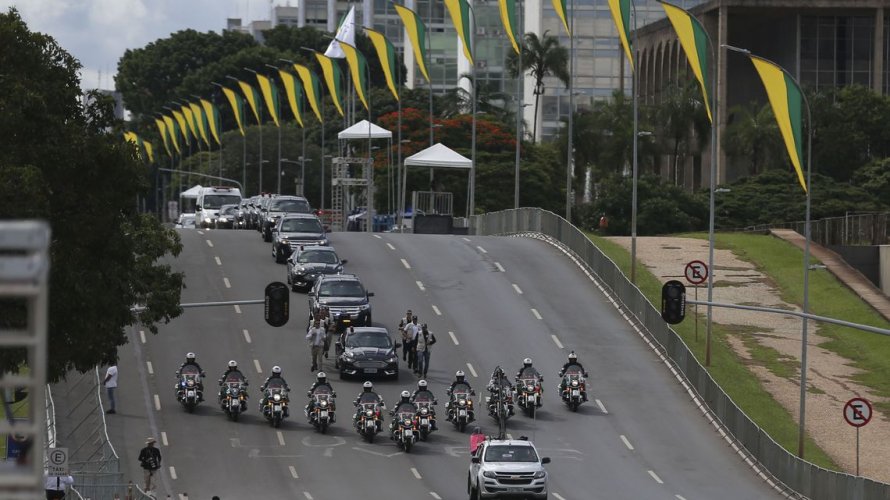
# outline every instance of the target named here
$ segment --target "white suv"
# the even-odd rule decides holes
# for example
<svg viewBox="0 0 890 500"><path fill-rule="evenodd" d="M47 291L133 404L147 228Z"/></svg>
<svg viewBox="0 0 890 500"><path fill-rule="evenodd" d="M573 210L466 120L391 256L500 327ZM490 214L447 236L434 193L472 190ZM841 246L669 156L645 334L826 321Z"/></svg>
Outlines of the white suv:
<svg viewBox="0 0 890 500"><path fill-rule="evenodd" d="M468 492L471 500L512 497L543 499L548 498L547 473L543 465L551 462L549 457L540 458L533 443L525 439L515 440L503 440L489 439L480 444L471 460L468 477Z"/></svg>

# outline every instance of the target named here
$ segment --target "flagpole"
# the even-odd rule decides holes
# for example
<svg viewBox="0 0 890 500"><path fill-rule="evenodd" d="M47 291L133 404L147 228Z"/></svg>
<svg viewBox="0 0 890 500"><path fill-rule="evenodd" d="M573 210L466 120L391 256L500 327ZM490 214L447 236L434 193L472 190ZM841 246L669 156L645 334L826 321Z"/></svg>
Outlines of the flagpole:
<svg viewBox="0 0 890 500"><path fill-rule="evenodd" d="M320 207L323 211L325 203L325 164L326 160L325 149L325 125L324 121L325 115L325 103L323 94L320 96L322 121L320 124L321 128L321 173L320 202Z"/></svg>
<svg viewBox="0 0 890 500"><path fill-rule="evenodd" d="M368 233L373 233L373 218L372 214L374 209L373 194L374 169L371 156L372 148L372 117L371 106L372 102L371 89L371 79L370 66L366 61L367 80L368 84L366 97L368 106L368 149L367 153L368 159L368 172L367 201L367 215L368 213L367 230Z"/></svg>
<svg viewBox="0 0 890 500"><path fill-rule="evenodd" d="M429 133L430 147L434 146L434 127L433 118L434 114L433 107L433 85L431 71L431 67L427 68L429 79L429 100ZM430 54L432 49L431 46L431 35L430 31L432 24L432 10L433 0L428 0L428 16L429 26L426 27L427 49L426 53ZM434 174L434 168L430 167L429 172L430 188L431 192L433 190ZM422 62L426 65L426 60Z"/></svg>
<svg viewBox="0 0 890 500"><path fill-rule="evenodd" d="M281 116L279 116L278 131L277 164L277 193L281 194L281 151L282 123L283 121ZM275 110L276 114L280 113L281 106L280 105L280 96L278 92L276 92L276 102L277 110ZM280 68L267 64L265 65L268 67L277 70ZM270 85L274 85L274 81L270 81Z"/></svg>
<svg viewBox="0 0 890 500"><path fill-rule="evenodd" d="M706 353L705 366L709 368L711 359L712 317L713 283L715 270L714 261L715 237L715 203L717 168L717 142L719 121L718 117L717 98L717 55L715 47L707 31L703 30L708 39L708 43L711 48L711 54L713 62L711 80L711 109L712 115L711 140L711 158L709 188L709 241L707 298L708 302L706 328Z"/></svg>
<svg viewBox="0 0 890 500"><path fill-rule="evenodd" d="M477 122L476 109L477 89L475 56L476 36L476 23L475 12L472 5L469 4L468 0L468 9L472 16L471 43L470 51L471 55L472 89L472 111L471 166L471 174L469 186L469 207L467 217L471 217L475 211L475 186L476 164L476 134Z"/></svg>
<svg viewBox="0 0 890 500"><path fill-rule="evenodd" d="M570 40L569 59L569 112L568 125L567 148L566 185L566 203L565 218L571 224L572 186L572 181L574 161L573 148L573 126L574 104L574 61L575 57L574 44L574 31L575 5L574 0L570 1L570 31L569 36Z"/></svg>
<svg viewBox="0 0 890 500"><path fill-rule="evenodd" d="M522 7L521 0L516 1L519 21L518 26L520 33L519 42L518 64L519 74L515 84L516 88L516 134L514 180L514 209L518 209L520 205L520 146L522 137L521 128L522 119L521 115L524 110L524 97L522 92L524 76L523 59L524 28L522 22Z"/></svg>
<svg viewBox="0 0 890 500"><path fill-rule="evenodd" d="M634 53L637 49L637 15L635 7L635 3L631 0L631 4L633 12L634 24L631 58L630 62L632 69L632 97L633 107L632 172L632 191L631 244L631 283L636 283L637 212L638 198L638 140L639 136L638 125L638 120L639 108L637 83Z"/></svg>
<svg viewBox="0 0 890 500"><path fill-rule="evenodd" d="M397 206L396 211L397 223L399 227L399 232L402 233L402 216L405 208L401 195L402 191L401 187L402 175L402 116L401 93L401 81L402 77L401 70L402 63L396 61L397 71L397 80L396 85L398 97L397 102L397 169L396 174L397 176L395 197ZM403 50L403 61L405 48L404 43L404 29L399 30L399 40Z"/></svg>

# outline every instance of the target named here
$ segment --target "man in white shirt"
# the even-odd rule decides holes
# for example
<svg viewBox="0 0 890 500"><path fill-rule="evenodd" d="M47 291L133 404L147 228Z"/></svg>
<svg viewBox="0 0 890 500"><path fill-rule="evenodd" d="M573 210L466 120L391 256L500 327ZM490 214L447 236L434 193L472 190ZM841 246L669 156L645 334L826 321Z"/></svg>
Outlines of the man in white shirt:
<svg viewBox="0 0 890 500"><path fill-rule="evenodd" d="M74 480L72 476L68 475L64 476L54 476L48 475L45 471L44 476L46 499L49 500L53 500L64 499L68 487L74 484Z"/></svg>
<svg viewBox="0 0 890 500"><path fill-rule="evenodd" d="M322 326L319 318L315 318L313 321L313 326L309 328L305 338L309 341L311 351L312 363L310 371L314 372L318 370L322 363L322 355L325 341L326 329Z"/></svg>
<svg viewBox="0 0 890 500"><path fill-rule="evenodd" d="M103 382L106 388L110 408L105 412L108 414L116 414L115 403L115 394L118 383L118 368L116 364L108 367L105 378Z"/></svg>

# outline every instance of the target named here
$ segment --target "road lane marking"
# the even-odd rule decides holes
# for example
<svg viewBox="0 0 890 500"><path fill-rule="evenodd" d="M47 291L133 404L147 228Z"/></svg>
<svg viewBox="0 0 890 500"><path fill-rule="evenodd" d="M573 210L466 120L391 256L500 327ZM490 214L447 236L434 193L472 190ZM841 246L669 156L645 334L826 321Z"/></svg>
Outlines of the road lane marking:
<svg viewBox="0 0 890 500"><path fill-rule="evenodd" d="M512 286L517 293L519 294L523 294L523 292L519 286L517 284L513 283Z"/></svg>
<svg viewBox="0 0 890 500"><path fill-rule="evenodd" d="M207 245L212 248L214 246L211 240L206 240Z"/></svg>
<svg viewBox="0 0 890 500"><path fill-rule="evenodd" d="M151 375L154 373L152 364L150 361L146 361L147 369L148 373Z"/></svg>
<svg viewBox="0 0 890 500"><path fill-rule="evenodd" d="M540 313L535 308L531 308L531 309L532 314L537 318L535 319L541 320L543 319Z"/></svg>
<svg viewBox="0 0 890 500"><path fill-rule="evenodd" d="M660 484L664 484L663 480L652 470L648 470L649 475L658 483Z"/></svg>
<svg viewBox="0 0 890 500"><path fill-rule="evenodd" d="M199 235L204 235L205 233L204 231L200 230L197 231Z"/></svg>
<svg viewBox="0 0 890 500"><path fill-rule="evenodd" d="M432 305L432 308L435 314L439 316L443 315L442 314L438 307L436 305Z"/></svg>
<svg viewBox="0 0 890 500"><path fill-rule="evenodd" d="M559 349L564 349L564 346L555 334L551 334L552 339Z"/></svg>
<svg viewBox="0 0 890 500"><path fill-rule="evenodd" d="M475 370L471 364L467 362L467 366L473 377L478 377L478 376Z"/></svg>
<svg viewBox="0 0 890 500"><path fill-rule="evenodd" d="M238 314L241 314L241 310L239 305L235 304L237 305L234 305L235 312Z"/></svg>
<svg viewBox="0 0 890 500"><path fill-rule="evenodd" d="M679 500L686 500L685 497L682 496L678 494L674 496Z"/></svg>
<svg viewBox="0 0 890 500"><path fill-rule="evenodd" d="M391 250L395 250L395 248L392 244L387 242L386 244L389 249Z"/></svg>
<svg viewBox="0 0 890 500"><path fill-rule="evenodd" d="M421 291L425 291L425 288L422 282L420 281L416 281L416 283L418 287Z"/></svg>
<svg viewBox="0 0 890 500"><path fill-rule="evenodd" d="M297 472L295 467L292 465L288 467L291 474L294 479L299 479L299 476Z"/></svg>
<svg viewBox="0 0 890 500"><path fill-rule="evenodd" d="M285 446L284 436L282 432L280 430L278 431L277 432L277 436L280 446Z"/></svg>
<svg viewBox="0 0 890 500"><path fill-rule="evenodd" d="M608 414L608 412L600 399L595 399L595 401L598 406L603 414Z"/></svg>
<svg viewBox="0 0 890 500"><path fill-rule="evenodd" d="M226 288L231 288L231 284L228 278L226 277L224 277L223 280Z"/></svg>
<svg viewBox="0 0 890 500"><path fill-rule="evenodd" d="M505 272L505 270L503 266L498 262L496 262L494 263L495 267L500 271L498 272Z"/></svg>
<svg viewBox="0 0 890 500"><path fill-rule="evenodd" d="M554 492L553 495L556 500L566 500L566 499L557 493Z"/></svg>
<svg viewBox="0 0 890 500"><path fill-rule="evenodd" d="M304 497L308 500L314 500L312 496L308 491L304 491L303 493Z"/></svg>
<svg viewBox="0 0 890 500"><path fill-rule="evenodd" d="M632 451L634 450L634 448L625 435L620 435L620 438L628 449Z"/></svg>
<svg viewBox="0 0 890 500"><path fill-rule="evenodd" d="M220 258L217 256L214 257L214 258L218 266L222 266Z"/></svg>
<svg viewBox="0 0 890 500"><path fill-rule="evenodd" d="M243 335L247 343L251 343L251 338L249 333L247 329L243 329Z"/></svg>
<svg viewBox="0 0 890 500"><path fill-rule="evenodd" d="M432 497L437 500L441 500L442 496L441 498L436 492L432 491L430 492L429 492Z"/></svg>
<svg viewBox="0 0 890 500"><path fill-rule="evenodd" d="M168 438L166 432L163 431L160 433L161 437L161 441L164 447L165 446L169 446Z"/></svg>
<svg viewBox="0 0 890 500"><path fill-rule="evenodd" d="M408 263L406 259L402 258L401 261L401 262L406 269L411 269L411 267L409 263Z"/></svg>
<svg viewBox="0 0 890 500"><path fill-rule="evenodd" d="M259 360L255 359L254 358L254 363L257 373L262 373L262 371Z"/></svg>
<svg viewBox="0 0 890 500"><path fill-rule="evenodd" d="M476 247L481 253L486 254L488 253L483 247L479 246Z"/></svg>
<svg viewBox="0 0 890 500"><path fill-rule="evenodd" d="M161 410L161 406L159 397L158 393L153 395L154 404L156 411L160 411Z"/></svg>
<svg viewBox="0 0 890 500"><path fill-rule="evenodd" d="M383 238L379 235L375 234L373 236L378 239L382 239Z"/></svg>
<svg viewBox="0 0 890 500"><path fill-rule="evenodd" d="M470 238L462 237L463 240L467 242L469 242L472 240L468 239Z"/></svg>
<svg viewBox="0 0 890 500"><path fill-rule="evenodd" d="M177 479L177 475L174 466L169 466L170 475L172 479L176 480Z"/></svg>
<svg viewBox="0 0 890 500"><path fill-rule="evenodd" d="M456 336L453 331L449 331L448 333L450 336L455 346L459 345L459 342Z"/></svg>
<svg viewBox="0 0 890 500"><path fill-rule="evenodd" d="M410 469L415 478L419 480L423 478L422 477L419 472L416 468L413 467Z"/></svg>
<svg viewBox="0 0 890 500"><path fill-rule="evenodd" d="M146 338L144 330L140 330L139 332L141 343L146 343Z"/></svg>

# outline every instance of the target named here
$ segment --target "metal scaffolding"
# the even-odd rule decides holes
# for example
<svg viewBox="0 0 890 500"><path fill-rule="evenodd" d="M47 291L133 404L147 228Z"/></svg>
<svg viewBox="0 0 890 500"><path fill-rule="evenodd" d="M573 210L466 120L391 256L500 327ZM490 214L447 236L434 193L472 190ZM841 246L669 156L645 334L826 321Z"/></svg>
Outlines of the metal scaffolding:
<svg viewBox="0 0 890 500"><path fill-rule="evenodd" d="M331 201L331 231L346 231L346 218L350 211L357 206L355 195L365 194L366 208L372 204L367 200L372 200L371 181L373 170L373 159L367 158L343 157L332 158ZM369 218L371 212L367 211Z"/></svg>

